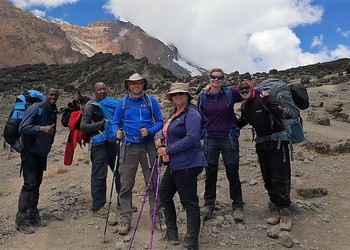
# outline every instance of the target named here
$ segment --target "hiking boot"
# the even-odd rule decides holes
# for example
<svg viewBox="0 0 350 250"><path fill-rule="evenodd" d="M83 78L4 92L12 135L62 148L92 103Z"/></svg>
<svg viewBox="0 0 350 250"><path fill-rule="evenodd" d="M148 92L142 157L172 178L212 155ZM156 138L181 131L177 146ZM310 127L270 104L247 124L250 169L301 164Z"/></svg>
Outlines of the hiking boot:
<svg viewBox="0 0 350 250"><path fill-rule="evenodd" d="M268 205L270 212L270 216L271 217L267 218L266 222L271 225L275 225L279 224L280 220L280 207L273 203L274 202L269 201Z"/></svg>
<svg viewBox="0 0 350 250"><path fill-rule="evenodd" d="M30 221L30 223L32 226L41 227L46 227L48 225L47 221L40 218L35 220Z"/></svg>
<svg viewBox="0 0 350 250"><path fill-rule="evenodd" d="M244 220L243 209L241 208L237 208L233 210L233 217L236 223L240 223L244 222Z"/></svg>
<svg viewBox="0 0 350 250"><path fill-rule="evenodd" d="M28 223L24 223L26 224L20 224L16 226L16 229L22 233L27 234L33 234L35 233L35 229Z"/></svg>
<svg viewBox="0 0 350 250"><path fill-rule="evenodd" d="M120 222L117 228L118 234L125 235L129 233L130 229L131 228L130 223L126 222Z"/></svg>
<svg viewBox="0 0 350 250"><path fill-rule="evenodd" d="M282 208L280 211L280 222L279 224L281 231L291 231L292 227L292 223L291 212L290 208Z"/></svg>
<svg viewBox="0 0 350 250"><path fill-rule="evenodd" d="M104 207L100 208L101 209L94 211L93 209L92 212L93 216L105 218L107 217L107 213L108 213L107 209L106 209Z"/></svg>
<svg viewBox="0 0 350 250"><path fill-rule="evenodd" d="M171 232L166 232L165 234L165 238L169 240L168 241L171 243L169 244L175 245L179 245L180 243L179 236L178 238L178 233L177 231L173 231Z"/></svg>
<svg viewBox="0 0 350 250"><path fill-rule="evenodd" d="M213 209L207 206L203 206L200 210L200 213L204 220L206 220L213 219L214 217Z"/></svg>

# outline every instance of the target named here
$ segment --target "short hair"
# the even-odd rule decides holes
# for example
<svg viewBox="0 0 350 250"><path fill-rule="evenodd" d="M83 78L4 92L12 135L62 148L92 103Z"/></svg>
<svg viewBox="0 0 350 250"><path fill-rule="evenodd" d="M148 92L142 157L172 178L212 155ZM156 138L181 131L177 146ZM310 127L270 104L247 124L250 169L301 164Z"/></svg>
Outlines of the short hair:
<svg viewBox="0 0 350 250"><path fill-rule="evenodd" d="M222 73L223 77L225 75L224 71L220 68L214 68L210 70L209 75L210 75L215 72L219 72Z"/></svg>

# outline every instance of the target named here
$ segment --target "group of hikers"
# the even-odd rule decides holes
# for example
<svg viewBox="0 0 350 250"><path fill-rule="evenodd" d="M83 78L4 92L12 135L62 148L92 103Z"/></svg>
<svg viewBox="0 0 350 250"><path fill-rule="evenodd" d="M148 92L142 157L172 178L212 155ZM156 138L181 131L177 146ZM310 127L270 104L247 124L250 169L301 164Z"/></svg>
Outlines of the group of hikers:
<svg viewBox="0 0 350 250"><path fill-rule="evenodd" d="M281 230L291 231L292 225L290 205L291 172L288 141L274 139L273 135L284 130L270 120L269 111L281 119L287 119L295 115L292 111L275 101L265 89L255 88L249 79L240 79L237 86L226 87L224 70L215 67L208 74L208 84L198 96L198 103L192 104L193 97L187 83L177 82L171 84L170 89L166 94L166 99L173 103L174 108L164 122L160 107L156 99L147 93L148 81L136 72L123 82L127 93L119 102L108 96L106 84L98 81L93 87L95 99L88 101L83 111L80 126L81 131L90 135L91 149L90 156L92 165L91 176L92 215L107 218L109 211L106 207L107 179L108 167L113 171L117 196L117 206L120 212L117 228L118 234L125 235L130 232L133 213L136 209L133 202L132 193L138 168L141 167L145 183L150 183L148 193L150 220L155 216L154 209L163 208L166 226L165 234L170 243L174 245L180 244L174 195L178 193L181 204L186 212L187 224L187 231L182 243L186 249L199 249L199 238L201 219L213 219L216 206L217 182L219 166L219 156L222 155L227 177L234 221L238 223L244 223L242 187L239 175L239 141L240 129L248 123L256 130L256 150L269 200L270 217L266 219L268 224L280 226ZM37 226L46 226L47 222L41 218L37 207L39 198L39 189L47 163L47 156L51 148L56 131L57 113L56 102L59 96L58 89L49 87L46 91L44 101L28 108L20 125L20 134L33 136L37 139L30 148L21 154L24 184L20 193L16 218L16 226L19 231L29 234L34 233ZM198 185L197 177L205 168L205 183L204 204L201 208L197 190ZM153 161L160 159L166 168L157 190L155 183L159 182L159 172L151 171ZM233 104L243 102L240 120L235 116ZM38 108L42 109L42 114L37 116ZM108 107L112 107L112 113L107 111ZM264 109L265 104L269 110Z"/></svg>

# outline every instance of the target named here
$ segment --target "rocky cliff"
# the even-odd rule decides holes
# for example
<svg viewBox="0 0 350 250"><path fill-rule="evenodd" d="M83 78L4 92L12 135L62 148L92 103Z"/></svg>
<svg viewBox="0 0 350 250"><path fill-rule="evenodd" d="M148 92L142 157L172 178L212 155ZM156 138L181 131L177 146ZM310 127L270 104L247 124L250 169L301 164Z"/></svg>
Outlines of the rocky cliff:
<svg viewBox="0 0 350 250"><path fill-rule="evenodd" d="M91 56L97 52L119 54L123 52L127 52L134 56L137 60L143 57L146 57L150 63L159 64L164 67L171 70L175 75L188 77L191 73L186 69L180 66L177 62L179 59L176 47L166 45L159 40L149 35L139 27L128 22L124 22L116 20L107 20L105 21L98 21L89 23L88 27L81 27L65 23L57 23L66 33L71 43L73 48L89 56Z"/></svg>
<svg viewBox="0 0 350 250"><path fill-rule="evenodd" d="M58 25L38 18L31 14L14 7L12 4L4 0L0 0L0 67L6 67L27 64L35 64L39 63L52 64L72 63L84 60L88 57L72 49L71 44L67 38L66 35Z"/></svg>

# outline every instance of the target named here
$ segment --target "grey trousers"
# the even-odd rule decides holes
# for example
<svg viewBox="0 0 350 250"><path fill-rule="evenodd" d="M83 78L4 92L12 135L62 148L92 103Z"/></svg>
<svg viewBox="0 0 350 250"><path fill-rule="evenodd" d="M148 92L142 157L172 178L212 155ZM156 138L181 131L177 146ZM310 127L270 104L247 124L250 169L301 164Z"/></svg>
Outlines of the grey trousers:
<svg viewBox="0 0 350 250"><path fill-rule="evenodd" d="M156 150L154 142L150 143L136 144L127 143L122 145L121 158L121 164L119 169L120 173L121 188L119 196L120 206L121 206L120 221L130 224L132 220L132 190L135 184L135 180L136 174L140 164L143 174L145 183L147 184L150 178L151 169L156 163ZM153 213L154 206L155 200L155 193L157 178L157 171L155 168L148 195L150 210L150 214Z"/></svg>

